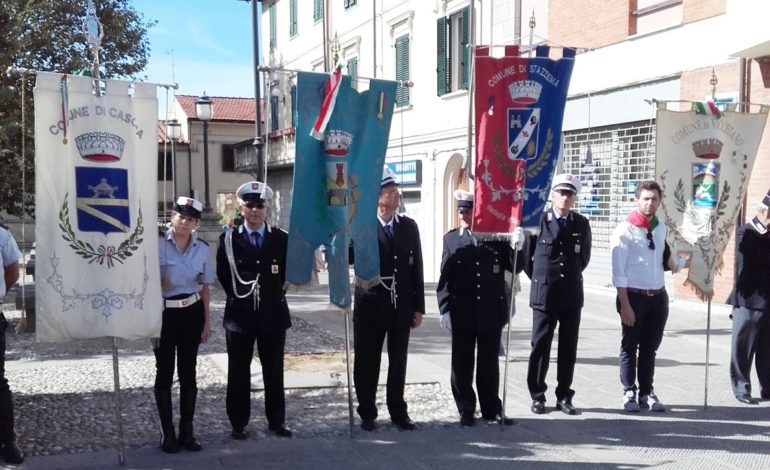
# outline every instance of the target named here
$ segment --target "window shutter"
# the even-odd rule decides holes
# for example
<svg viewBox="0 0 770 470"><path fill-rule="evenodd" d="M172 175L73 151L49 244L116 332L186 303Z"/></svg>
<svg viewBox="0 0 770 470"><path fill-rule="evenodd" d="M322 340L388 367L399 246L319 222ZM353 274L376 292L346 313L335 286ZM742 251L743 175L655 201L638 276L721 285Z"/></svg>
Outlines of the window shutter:
<svg viewBox="0 0 770 470"><path fill-rule="evenodd" d="M442 17L437 20L437 95L441 96L447 93L447 55L446 30L447 28L446 19Z"/></svg>
<svg viewBox="0 0 770 470"><path fill-rule="evenodd" d="M229 145L222 145L222 172L235 172L235 154L233 146Z"/></svg>
<svg viewBox="0 0 770 470"><path fill-rule="evenodd" d="M290 0L290 36L296 36L298 32L297 27L297 0Z"/></svg>
<svg viewBox="0 0 770 470"><path fill-rule="evenodd" d="M357 69L358 65L358 57L352 58L347 62L347 66L348 74L350 78L351 87L356 90L358 90L357 85L357 79L358 73Z"/></svg>
<svg viewBox="0 0 770 470"><path fill-rule="evenodd" d="M276 8L275 3L272 3L269 8L270 32L270 50L275 49L277 45L277 31Z"/></svg>
<svg viewBox="0 0 770 470"><path fill-rule="evenodd" d="M462 61L461 66L461 82L460 87L463 89L469 89L470 58L470 53L468 45L469 41L469 31L470 7L467 7L462 10L462 25L461 40L460 44Z"/></svg>
<svg viewBox="0 0 770 470"><path fill-rule="evenodd" d="M323 17L323 0L314 0L314 4L313 17L314 21L320 21Z"/></svg>
<svg viewBox="0 0 770 470"><path fill-rule="evenodd" d="M270 104L271 126L271 132L276 132L278 129L278 96L270 96Z"/></svg>
<svg viewBox="0 0 770 470"><path fill-rule="evenodd" d="M409 80L409 39L407 34L396 39L395 50L396 48L396 80ZM400 84L397 89L396 96L396 106L407 106L409 103L409 87Z"/></svg>
<svg viewBox="0 0 770 470"><path fill-rule="evenodd" d="M297 106L297 88L296 84L292 84L290 91L291 103L291 111L292 125L296 130L298 117Z"/></svg>

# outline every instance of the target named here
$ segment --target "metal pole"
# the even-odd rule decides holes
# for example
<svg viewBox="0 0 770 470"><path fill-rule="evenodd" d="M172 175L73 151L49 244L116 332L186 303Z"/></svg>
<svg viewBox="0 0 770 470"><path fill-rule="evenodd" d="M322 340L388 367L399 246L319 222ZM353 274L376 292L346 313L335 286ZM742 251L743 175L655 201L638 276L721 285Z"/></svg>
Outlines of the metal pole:
<svg viewBox="0 0 770 470"><path fill-rule="evenodd" d="M262 121L260 75L259 71L260 65L260 36L258 11L257 0L252 0L252 27L254 47L253 55L254 69L255 110L255 137L253 143L257 165L255 177L258 181L266 182L266 164L264 156L264 146L261 123Z"/></svg>
<svg viewBox="0 0 770 470"><path fill-rule="evenodd" d="M710 340L711 313L711 299L709 299L707 303L707 324L706 347L705 371L704 400L704 409L708 409L708 392L709 370L709 362Z"/></svg>
<svg viewBox="0 0 770 470"><path fill-rule="evenodd" d="M515 285L516 271L518 255L518 250L516 245L513 241L511 244L514 251L514 255L512 269L512 274L510 286L511 290L511 299L509 307L509 320L507 325L506 342L505 348L506 350L504 372L502 405L500 425L501 431L505 428L507 394L507 381L509 366L510 348L511 326L512 319L515 315L515 304L516 298Z"/></svg>
<svg viewBox="0 0 770 470"><path fill-rule="evenodd" d="M209 190L209 166L208 143L208 121L203 121L204 154L204 171L205 199L204 212L211 212L212 208L210 203Z"/></svg>
<svg viewBox="0 0 770 470"><path fill-rule="evenodd" d="M175 155L176 143L176 139L172 139L171 145L172 149L172 167L173 189L174 193L172 199L175 201L178 196L177 183L177 171Z"/></svg>
<svg viewBox="0 0 770 470"><path fill-rule="evenodd" d="M349 416L349 432L350 438L353 438L354 418L353 410L352 379L350 349L349 313L349 307L344 310L345 334L346 362L347 374L347 388L348 394Z"/></svg>
<svg viewBox="0 0 770 470"><path fill-rule="evenodd" d="M114 377L115 401L115 411L118 435L118 459L120 467L125 465L125 452L123 426L122 415L122 403L120 390L119 369L119 364L117 347L118 337L112 337L113 379Z"/></svg>

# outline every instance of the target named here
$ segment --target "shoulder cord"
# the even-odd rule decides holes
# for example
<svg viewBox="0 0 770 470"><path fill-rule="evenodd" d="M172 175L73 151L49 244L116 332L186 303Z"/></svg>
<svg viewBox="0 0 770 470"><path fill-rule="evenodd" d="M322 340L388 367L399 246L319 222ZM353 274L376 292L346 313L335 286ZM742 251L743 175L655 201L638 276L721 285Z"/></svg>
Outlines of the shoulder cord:
<svg viewBox="0 0 770 470"><path fill-rule="evenodd" d="M241 277L235 265L235 261L233 253L232 238L233 229L229 228L225 235L225 252L229 265L231 276L232 287L233 293L237 298L242 299L246 298L251 295L253 296L254 308L256 311L259 307L260 295L259 279L260 275L258 272L254 281L244 281ZM236 279L241 285L250 286L248 292L242 295L239 293L237 288Z"/></svg>
<svg viewBox="0 0 770 470"><path fill-rule="evenodd" d="M395 274L392 276L380 276L379 284L390 293L392 303L395 309L397 308L396 291L396 281ZM385 283L389 281L391 286L389 286Z"/></svg>

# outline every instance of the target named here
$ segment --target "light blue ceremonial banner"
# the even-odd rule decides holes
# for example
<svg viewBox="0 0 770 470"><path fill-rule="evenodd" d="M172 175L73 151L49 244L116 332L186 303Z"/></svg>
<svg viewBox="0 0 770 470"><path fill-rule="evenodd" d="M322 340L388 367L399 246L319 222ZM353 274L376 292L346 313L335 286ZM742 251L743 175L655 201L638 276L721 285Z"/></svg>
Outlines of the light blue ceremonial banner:
<svg viewBox="0 0 770 470"><path fill-rule="evenodd" d="M286 275L289 283L299 285L310 283L315 250L321 245L325 245L329 276L330 303L344 309L351 305L348 248L351 244L354 248L354 270L357 282L363 284L379 282L379 255L375 216L397 85L395 81L369 80L369 90L359 93L351 88L349 76L343 76L339 88L335 106L325 131L323 142L311 137L310 132L321 108L329 75L320 73L299 72L297 80L297 137Z"/></svg>

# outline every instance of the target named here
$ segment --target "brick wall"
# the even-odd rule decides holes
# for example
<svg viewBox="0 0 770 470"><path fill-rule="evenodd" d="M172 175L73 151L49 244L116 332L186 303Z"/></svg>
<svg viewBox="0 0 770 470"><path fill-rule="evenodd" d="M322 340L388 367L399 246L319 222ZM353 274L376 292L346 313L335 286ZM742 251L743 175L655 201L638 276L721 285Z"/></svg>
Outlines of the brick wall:
<svg viewBox="0 0 770 470"><path fill-rule="evenodd" d="M758 151L747 192L746 214L748 219L754 216L757 205L770 186L770 126L766 126ZM711 94L711 86L709 82L713 68L709 67L683 73L681 81L681 100L702 100ZM734 241L732 237L723 256L724 266L720 274L715 277L715 293L713 303L724 303L732 287L734 280ZM739 66L738 62L716 65L713 70L717 77L717 94L737 92L739 87ZM770 90L764 88L758 65L752 61L751 74L751 87L749 101L753 103L770 103ZM683 286L685 275L676 275L676 298L697 299L689 288ZM754 106L751 110L756 112L758 108Z"/></svg>
<svg viewBox="0 0 770 470"><path fill-rule="evenodd" d="M683 22L687 23L700 20L722 14L726 13L726 0L684 0L683 5Z"/></svg>
<svg viewBox="0 0 770 470"><path fill-rule="evenodd" d="M594 48L616 43L628 38L629 0L549 0L549 39L554 43L580 47L587 47Z"/></svg>

